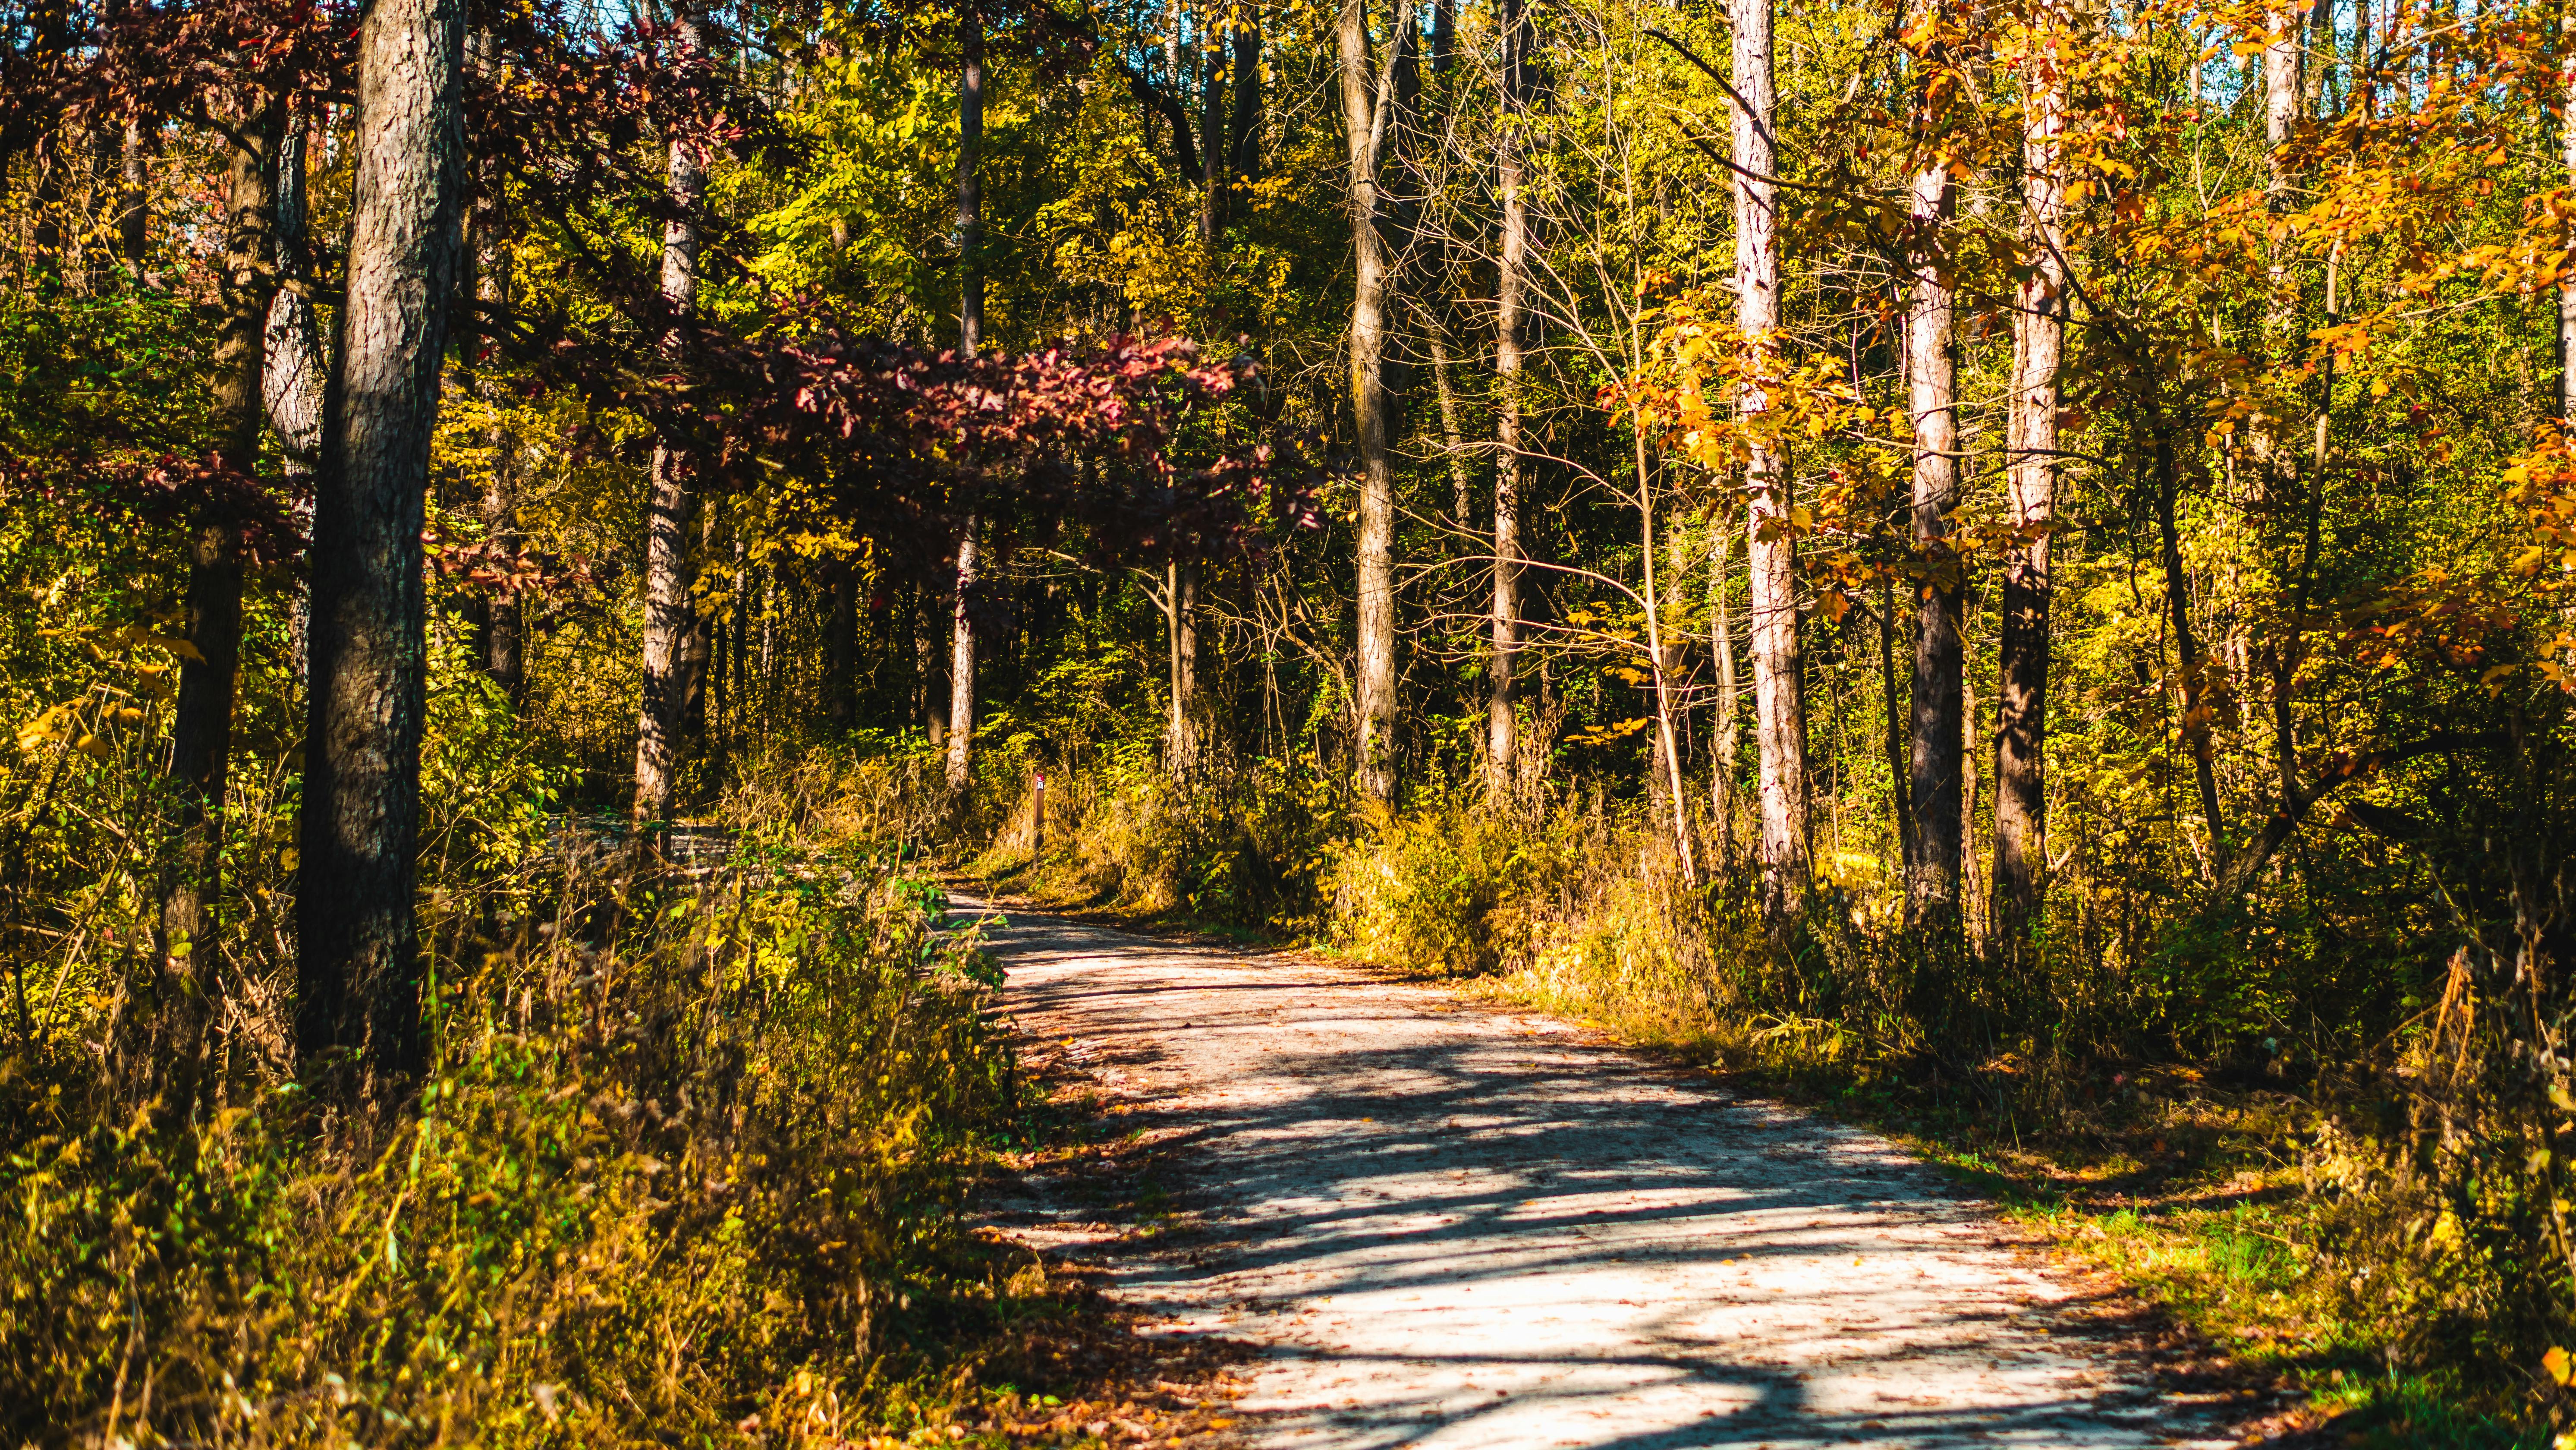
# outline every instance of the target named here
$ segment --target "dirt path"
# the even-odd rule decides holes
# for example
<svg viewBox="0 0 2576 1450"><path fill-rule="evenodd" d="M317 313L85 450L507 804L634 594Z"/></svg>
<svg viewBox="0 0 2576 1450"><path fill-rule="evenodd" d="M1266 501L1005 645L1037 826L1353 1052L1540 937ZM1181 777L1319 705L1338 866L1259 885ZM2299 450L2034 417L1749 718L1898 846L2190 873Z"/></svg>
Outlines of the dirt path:
<svg viewBox="0 0 2576 1450"><path fill-rule="evenodd" d="M1137 1128L1169 1138L1189 1213L1172 1232L1137 1235L1085 1224L1063 1200L1021 1204L1016 1231L1038 1245L1106 1264L1121 1296L1166 1318L1161 1333L1218 1333L1264 1346L1245 1401L1255 1444L1306 1450L1485 1450L1489 1447L1865 1447L2226 1445L2205 1411L2142 1388L2142 1372L2071 1331L2072 1291L2048 1277L1985 1213L1892 1146L1600 1045L1560 1021L1467 1005L1437 987L1395 984L1307 959L1182 946L1016 911L985 934L1007 967L1008 1000L1024 1031L1123 1098Z"/></svg>

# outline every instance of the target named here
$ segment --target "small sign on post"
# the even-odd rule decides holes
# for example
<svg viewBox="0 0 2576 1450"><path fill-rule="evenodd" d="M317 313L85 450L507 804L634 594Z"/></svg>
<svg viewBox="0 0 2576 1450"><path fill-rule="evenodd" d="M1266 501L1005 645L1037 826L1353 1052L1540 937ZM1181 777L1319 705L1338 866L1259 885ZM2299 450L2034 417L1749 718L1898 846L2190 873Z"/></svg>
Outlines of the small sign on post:
<svg viewBox="0 0 2576 1450"><path fill-rule="evenodd" d="M1033 775L1034 782L1031 845L1033 854L1043 848L1046 776L1041 773Z"/></svg>

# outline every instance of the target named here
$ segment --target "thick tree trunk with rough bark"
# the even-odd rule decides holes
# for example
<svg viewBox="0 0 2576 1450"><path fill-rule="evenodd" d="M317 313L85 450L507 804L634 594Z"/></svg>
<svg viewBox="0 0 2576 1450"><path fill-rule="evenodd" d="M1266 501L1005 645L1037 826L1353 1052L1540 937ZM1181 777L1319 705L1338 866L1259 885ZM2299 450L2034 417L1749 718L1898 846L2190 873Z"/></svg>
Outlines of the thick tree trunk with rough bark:
<svg viewBox="0 0 2576 1450"><path fill-rule="evenodd" d="M2005 560L2001 589L1992 911L1996 937L2017 952L2027 941L2041 906L2046 856L2044 774L2047 690L2051 661L2050 615L2053 597L2049 554L2057 471L2059 384L2067 287L2063 230L2065 202L2062 149L2064 94L2056 43L2032 53L2024 80L2026 241L2031 271L2017 289L2014 319L2014 356L2008 422L2007 482L2011 519L2020 536Z"/></svg>
<svg viewBox="0 0 2576 1450"><path fill-rule="evenodd" d="M1749 349L1740 409L1752 428L1747 482L1752 660L1755 687L1761 899L1775 938L1783 933L1805 897L1810 874L1801 643L1796 601L1796 545L1792 520L1793 486L1783 448L1759 427L1776 376L1780 265L1772 121L1774 97L1773 0L1731 0L1733 87L1740 101L1733 110L1732 147L1735 166L1736 277L1740 325Z"/></svg>
<svg viewBox="0 0 2576 1450"><path fill-rule="evenodd" d="M1912 180L1909 257L1911 295L1905 330L1913 443L1911 508L1914 539L1927 574L1917 585L1910 725L1909 798L1911 834L1906 844L1907 915L1915 927L1938 935L1954 928L1958 915L1962 849L1962 646L1959 633L1960 582L1944 541L1958 480L1955 352L1952 341L1954 298L1946 247L1953 198L1948 159L1934 137L1924 137L1932 152Z"/></svg>
<svg viewBox="0 0 2576 1450"><path fill-rule="evenodd" d="M666 820L672 813L678 773L684 758L689 665L685 655L695 627L688 533L697 506L690 459L667 436L654 447L649 484L642 663L643 697L638 723L633 814L638 823ZM676 215L666 224L660 288L670 319L661 348L675 367L683 360L695 306L701 231L696 215L705 187L705 160L696 146L675 138L669 145L666 196ZM683 17L682 44L693 49L702 44L702 31L694 19Z"/></svg>
<svg viewBox="0 0 2576 1450"><path fill-rule="evenodd" d="M170 1094L167 1106L184 1114L200 1078L218 972L215 908L220 892L220 833L241 640L243 568L236 525L211 515L192 522L186 605L191 658L183 659L173 717L168 771L173 799L172 852L161 889L158 953L149 1016L155 1040L148 1050L149 1075ZM234 138L227 148L224 247L216 280L222 320L213 355L213 407L220 463L231 472L255 474L264 424L262 396L265 327L274 281L275 174L284 112L272 103L234 119Z"/></svg>
<svg viewBox="0 0 2576 1450"><path fill-rule="evenodd" d="M1395 123L1392 78L1410 42L1411 0L1398 0L1387 78L1373 76L1365 0L1344 0L1337 25L1340 92L1347 139L1349 198L1355 269L1350 339L1350 390L1362 468L1357 541L1356 781L1363 798L1382 805L1392 801L1396 785L1395 600L1393 563L1394 481L1386 358L1388 309L1393 283L1382 227L1378 166Z"/></svg>
<svg viewBox="0 0 2576 1450"><path fill-rule="evenodd" d="M1504 123L1498 136L1496 161L1500 222L1495 319L1495 412L1496 468L1493 490L1492 585L1489 612L1487 739L1489 800L1508 797L1517 780L1518 748L1514 676L1519 639L1519 557L1518 516L1523 479L1521 390L1526 336L1524 293L1529 235L1523 129L1528 116L1531 25L1521 0L1502 0L1501 20L1504 48L1501 104Z"/></svg>
<svg viewBox="0 0 2576 1450"><path fill-rule="evenodd" d="M326 1072L320 1087L380 1103L397 1095L423 1063L414 896L426 641L421 537L447 312L459 264L463 145L458 103L464 23L462 0L374 0L361 24L353 215L346 296L325 427L313 556L310 705L300 842L297 1051L311 1065L348 1053L352 1070Z"/></svg>

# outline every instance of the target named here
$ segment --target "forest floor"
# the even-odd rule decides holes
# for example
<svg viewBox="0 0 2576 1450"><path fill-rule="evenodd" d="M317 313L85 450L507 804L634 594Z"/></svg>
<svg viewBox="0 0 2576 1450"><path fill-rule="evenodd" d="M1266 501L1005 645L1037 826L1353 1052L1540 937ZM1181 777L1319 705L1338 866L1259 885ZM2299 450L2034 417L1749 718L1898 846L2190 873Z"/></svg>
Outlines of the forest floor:
<svg viewBox="0 0 2576 1450"><path fill-rule="evenodd" d="M980 929L1008 970L1007 995L1032 1070L1060 1081L1087 1079L1147 1184L1107 1223L1078 1165L997 1188L991 1221L1020 1244L1091 1267L1149 1337L1248 1345L1235 1430L1256 1445L1316 1450L1458 1447L2230 1446L2271 1400L2176 1376L2155 1352L2169 1330L2109 1280L2049 1259L2038 1241L1888 1140L1733 1090L1706 1074L1623 1050L1580 1026L1299 953L1177 943L1013 908ZM960 896L961 919L988 910Z"/></svg>

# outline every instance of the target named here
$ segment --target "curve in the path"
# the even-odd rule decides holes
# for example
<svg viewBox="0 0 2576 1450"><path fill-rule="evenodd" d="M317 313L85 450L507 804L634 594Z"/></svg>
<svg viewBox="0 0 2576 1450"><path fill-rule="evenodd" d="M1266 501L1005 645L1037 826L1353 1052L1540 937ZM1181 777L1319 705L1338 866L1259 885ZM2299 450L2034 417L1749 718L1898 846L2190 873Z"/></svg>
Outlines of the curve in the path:
<svg viewBox="0 0 2576 1450"><path fill-rule="evenodd" d="M2079 1338L2060 1317L2070 1298L1989 1216L1892 1145L1596 1044L1559 1021L1462 1005L1452 994L1294 957L1180 946L1015 910L983 931L1006 966L1009 1008L1040 1051L1062 1052L1134 1103L1135 1121L1179 1148L1202 1231L1140 1244L1052 1237L1106 1263L1122 1297L1164 1316L1164 1333L1220 1333L1265 1347L1246 1400L1256 1444L1307 1450L1610 1449L2225 1445L2202 1411L2146 1388L2138 1368Z"/></svg>

